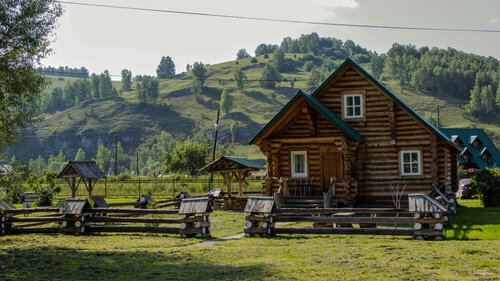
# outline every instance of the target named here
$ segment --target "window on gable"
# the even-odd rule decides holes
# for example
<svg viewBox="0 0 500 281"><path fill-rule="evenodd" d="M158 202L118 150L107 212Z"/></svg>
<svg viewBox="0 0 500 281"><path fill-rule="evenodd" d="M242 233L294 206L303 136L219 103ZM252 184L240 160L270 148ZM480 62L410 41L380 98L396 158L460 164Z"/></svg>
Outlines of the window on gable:
<svg viewBox="0 0 500 281"><path fill-rule="evenodd" d="M421 174L421 154L419 150L414 150L410 151L401 151L400 153L401 169L401 175L404 176L420 176Z"/></svg>
<svg viewBox="0 0 500 281"><path fill-rule="evenodd" d="M344 95L344 118L363 118L363 95L361 94L348 94Z"/></svg>
<svg viewBox="0 0 500 281"><path fill-rule="evenodd" d="M296 178L303 177L307 177L307 152L305 151L292 151L291 154L291 173L292 177Z"/></svg>

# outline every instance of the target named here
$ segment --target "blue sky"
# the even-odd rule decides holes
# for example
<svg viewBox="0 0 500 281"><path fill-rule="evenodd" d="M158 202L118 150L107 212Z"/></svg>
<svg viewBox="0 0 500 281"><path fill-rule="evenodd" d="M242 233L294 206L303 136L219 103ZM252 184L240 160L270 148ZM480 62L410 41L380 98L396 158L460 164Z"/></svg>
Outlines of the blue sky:
<svg viewBox="0 0 500 281"><path fill-rule="evenodd" d="M316 32L321 36L335 37L344 41L350 39L366 48L382 53L386 52L394 42L422 46L450 47L472 53L500 58L500 33L488 33L392 30L369 29L255 21L114 9L63 4L65 14L60 18L55 40L52 46L54 53L43 61L43 65L79 67L85 66L92 72L100 73L105 69L118 76L123 68L132 70L133 74L153 74L162 56L172 56L178 72L184 71L186 64L198 61L213 64L233 60L239 48L245 48L252 56L258 43L269 43L280 44L282 37L290 36L294 38L307 33ZM68 0L78 2L148 8L272 18L322 22L400 26L434 27L500 30L500 1L428 0L413 1L403 0L257 0L249 1L227 0L193 0L173 1L151 0Z"/></svg>

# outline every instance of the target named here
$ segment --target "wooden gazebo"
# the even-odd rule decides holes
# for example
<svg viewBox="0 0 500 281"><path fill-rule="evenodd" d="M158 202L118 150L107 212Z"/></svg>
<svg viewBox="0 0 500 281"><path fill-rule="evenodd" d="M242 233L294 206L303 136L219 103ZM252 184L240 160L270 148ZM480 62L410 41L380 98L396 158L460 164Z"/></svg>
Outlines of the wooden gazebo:
<svg viewBox="0 0 500 281"><path fill-rule="evenodd" d="M69 161L69 162L60 173L57 178L64 178L68 183L72 191L72 198L75 198L77 189L82 179L89 193L89 198L93 197L92 196L92 191L98 179L105 179L107 178L105 174L98 166L94 161ZM78 177L78 182L75 181Z"/></svg>
<svg viewBox="0 0 500 281"><path fill-rule="evenodd" d="M230 156L223 156L208 164L199 171L202 171L212 173L219 173L223 176L226 181L228 190L228 196L231 197L231 181L234 175L238 181L239 187L238 196L242 198L243 194L242 185L243 181L248 174L253 171L258 171L262 169L265 169L265 165L260 164L253 160L248 159L244 157Z"/></svg>

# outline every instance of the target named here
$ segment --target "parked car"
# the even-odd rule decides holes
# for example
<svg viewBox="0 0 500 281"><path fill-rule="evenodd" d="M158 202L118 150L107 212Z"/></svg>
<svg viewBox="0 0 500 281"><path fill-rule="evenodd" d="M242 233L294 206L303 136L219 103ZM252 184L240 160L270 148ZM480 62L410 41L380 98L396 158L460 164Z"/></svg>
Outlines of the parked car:
<svg viewBox="0 0 500 281"><path fill-rule="evenodd" d="M472 181L469 177L468 179L464 179L460 180L459 188L458 192L457 197L461 199L470 198L473 194L473 190L471 189L471 185Z"/></svg>

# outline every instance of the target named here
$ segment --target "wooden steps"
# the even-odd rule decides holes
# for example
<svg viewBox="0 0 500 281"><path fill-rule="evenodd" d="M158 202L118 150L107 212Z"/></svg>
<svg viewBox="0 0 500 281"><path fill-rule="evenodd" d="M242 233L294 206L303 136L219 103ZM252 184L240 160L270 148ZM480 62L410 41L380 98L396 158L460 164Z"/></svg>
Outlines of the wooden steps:
<svg viewBox="0 0 500 281"><path fill-rule="evenodd" d="M282 199L282 203L283 207L288 208L322 208L324 207L323 198L319 196L313 196L309 197L290 197Z"/></svg>

